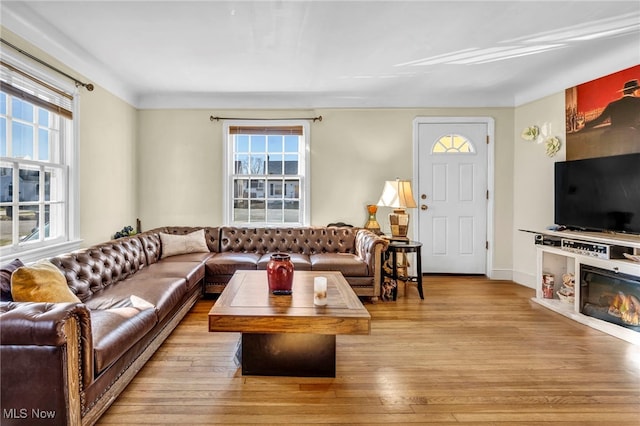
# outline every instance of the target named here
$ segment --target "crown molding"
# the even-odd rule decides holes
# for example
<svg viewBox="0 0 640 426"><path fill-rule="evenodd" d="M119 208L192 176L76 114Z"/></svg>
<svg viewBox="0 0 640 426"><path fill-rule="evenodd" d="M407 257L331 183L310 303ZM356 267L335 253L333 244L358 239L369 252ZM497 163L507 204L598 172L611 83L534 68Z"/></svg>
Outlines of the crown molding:
<svg viewBox="0 0 640 426"><path fill-rule="evenodd" d="M109 67L101 63L89 52L85 50L72 40L52 26L45 20L31 10L26 4L19 2L0 2L1 22L2 26L33 46L43 51L68 68L74 73L81 74L82 78L100 86L136 108L137 96L130 87L123 83L121 79L108 71ZM29 49L25 46L19 46L25 50Z"/></svg>

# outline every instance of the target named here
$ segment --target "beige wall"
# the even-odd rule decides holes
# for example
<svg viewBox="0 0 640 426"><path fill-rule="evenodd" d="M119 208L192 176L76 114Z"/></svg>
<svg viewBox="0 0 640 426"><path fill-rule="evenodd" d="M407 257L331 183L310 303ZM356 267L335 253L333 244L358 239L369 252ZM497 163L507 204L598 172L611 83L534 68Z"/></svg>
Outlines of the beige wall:
<svg viewBox="0 0 640 426"><path fill-rule="evenodd" d="M216 225L222 223L222 163L223 147L222 122L209 121L209 115L269 118L323 116L323 122L311 123L311 225L323 225L337 220L361 226L367 218L365 206L378 200L384 180L413 177L413 120L419 116L481 116L495 118L495 226L494 269L510 275L512 267L514 185L514 112L514 108L432 109L343 109L243 111L221 110L138 110L97 85L93 93L81 88L80 115L80 195L81 235L84 247L106 240L125 225L135 226L136 217L141 218L143 230L164 225ZM2 37L74 75L78 74L4 29ZM387 209L381 208L377 217L385 230Z"/></svg>
<svg viewBox="0 0 640 426"><path fill-rule="evenodd" d="M520 231L518 229L541 230L554 223L554 163L565 159L565 129L564 92L562 92L519 107L515 109L514 146L514 167L513 216L514 220L513 249L513 281L533 287L535 283L536 253L533 234ZM549 136L558 136L563 144L560 151L553 157L546 156L544 143L539 143L523 140L520 135L523 129L536 124L542 129L547 126Z"/></svg>
<svg viewBox="0 0 640 426"><path fill-rule="evenodd" d="M486 116L495 118L496 128L495 155L496 162L495 207L496 230L494 253L494 269L510 273L512 250L513 112L511 108L479 108L475 109L336 109L264 111L144 110L138 114L139 194L139 214L144 229L165 225L217 225L222 223L223 141L222 122L210 122L209 115L251 118L323 117L323 121L311 123L311 225L320 225L341 220L361 227L367 219L365 206L378 200L384 181L398 177L411 179L413 175L413 120L419 116ZM378 218L385 231L387 210L380 209Z"/></svg>
<svg viewBox="0 0 640 426"><path fill-rule="evenodd" d="M127 225L136 227L137 209L137 151L136 146L137 112L133 107L98 86L91 92L83 91L80 106L80 212L81 224L80 229L84 247L110 239L114 233Z"/></svg>

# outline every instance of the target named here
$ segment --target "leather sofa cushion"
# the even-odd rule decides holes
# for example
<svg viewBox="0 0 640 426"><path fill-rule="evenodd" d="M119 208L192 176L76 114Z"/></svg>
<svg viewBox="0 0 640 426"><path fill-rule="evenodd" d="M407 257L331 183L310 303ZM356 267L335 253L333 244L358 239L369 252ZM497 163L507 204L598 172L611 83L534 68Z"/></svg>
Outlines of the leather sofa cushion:
<svg viewBox="0 0 640 426"><path fill-rule="evenodd" d="M143 274L137 274L117 284L115 284L100 292L94 294L86 303L87 307L91 310L100 310L131 306L131 296L135 296L153 305L158 317L158 322L160 322L173 310L178 306L187 292L186 279L179 277L161 277Z"/></svg>
<svg viewBox="0 0 640 426"><path fill-rule="evenodd" d="M262 255L254 253L223 252L225 253L220 253L205 262L206 276L221 275L232 275L237 270L256 270L258 261Z"/></svg>
<svg viewBox="0 0 640 426"><path fill-rule="evenodd" d="M92 329L92 336L94 344L94 359L95 371L97 375L114 362L136 343L139 339L147 334L157 323L158 319L152 304L145 309L136 308L132 305L101 310L94 310L90 312Z"/></svg>
<svg viewBox="0 0 640 426"><path fill-rule="evenodd" d="M290 259L294 265L294 270L301 270L310 271L312 268L311 262L309 256L304 254L291 253L287 253L290 257ZM259 260L257 264L257 269L262 270L266 270L267 265L271 258L272 253L267 253L262 256Z"/></svg>
<svg viewBox="0 0 640 426"><path fill-rule="evenodd" d="M190 253L178 255L171 256L166 258L162 258L162 262L168 262L166 263L175 262L197 262L201 263L204 262L216 254L209 252L203 253L205 252L197 252L195 253Z"/></svg>
<svg viewBox="0 0 640 426"><path fill-rule="evenodd" d="M149 276L160 277L181 277L186 279L187 292L190 290L204 278L205 272L204 262L196 261L172 261L173 258L177 257L190 256L188 255L180 255L164 259L160 262L150 265L138 273L135 277L144 277Z"/></svg>
<svg viewBox="0 0 640 426"><path fill-rule="evenodd" d="M366 263L356 255L347 253L322 253L324 254L311 255L310 258L312 266L312 270L317 271L339 271L345 276L363 276L368 275L368 268Z"/></svg>

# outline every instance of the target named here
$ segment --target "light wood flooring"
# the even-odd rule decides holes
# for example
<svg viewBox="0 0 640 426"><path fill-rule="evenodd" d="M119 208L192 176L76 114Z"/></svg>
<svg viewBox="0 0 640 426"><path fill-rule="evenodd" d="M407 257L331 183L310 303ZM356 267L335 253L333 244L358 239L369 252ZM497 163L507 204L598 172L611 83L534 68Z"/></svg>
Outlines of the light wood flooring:
<svg viewBox="0 0 640 426"><path fill-rule="evenodd" d="M365 303L372 316L372 331L370 336L337 336L337 378L243 377L233 361L239 333L208 333L207 314L214 300L201 300L100 420L99 425L183 424L187 425L256 424L430 424L523 425L552 424L573 425L640 424L640 347L574 322L530 301L534 290L506 281L492 281L478 277L426 276L424 281L425 301L419 299L415 285L409 285L397 302Z"/></svg>

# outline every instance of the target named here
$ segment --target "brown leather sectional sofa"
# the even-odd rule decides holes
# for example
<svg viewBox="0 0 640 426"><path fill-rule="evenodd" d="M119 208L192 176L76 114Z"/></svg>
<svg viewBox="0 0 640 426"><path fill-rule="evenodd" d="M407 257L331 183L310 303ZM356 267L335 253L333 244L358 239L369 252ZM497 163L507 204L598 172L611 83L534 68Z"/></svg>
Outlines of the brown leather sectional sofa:
<svg viewBox="0 0 640 426"><path fill-rule="evenodd" d="M2 424L90 425L95 423L177 325L203 293L219 293L237 269L264 269L272 252L288 252L297 270L340 270L358 295L376 300L380 294L381 254L386 248L387 241L365 229L342 227L261 228L205 227L205 238L209 251L163 257L160 233L187 234L204 227L164 227L112 241L49 259L64 273L69 287L83 303L0 302L0 367Z"/></svg>

